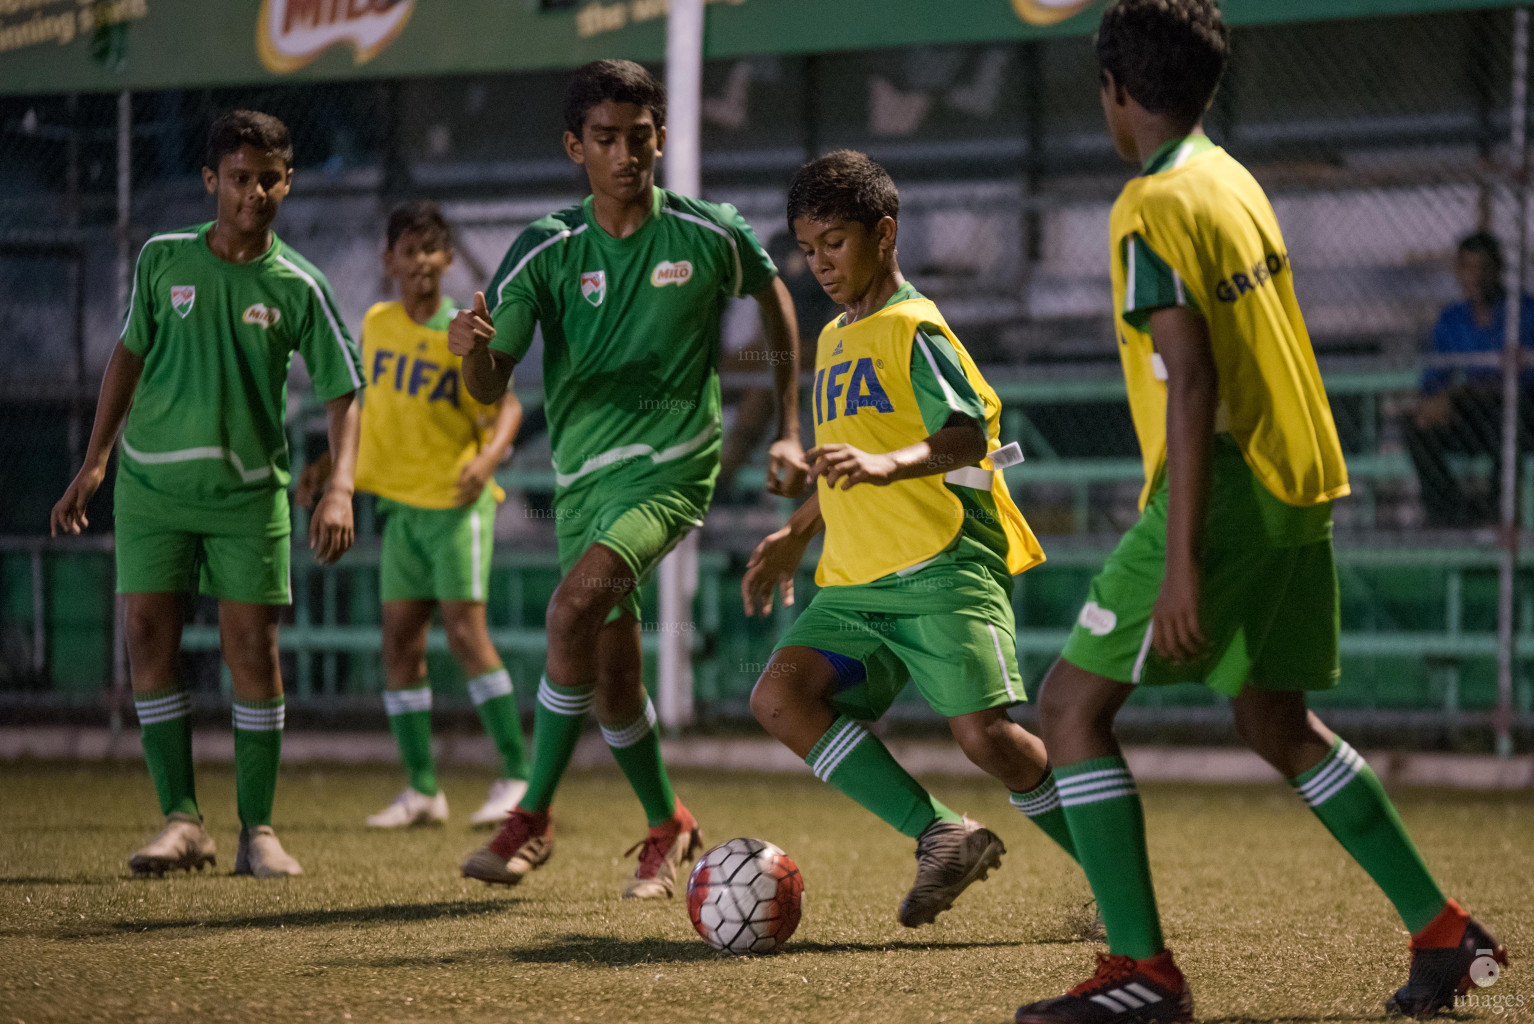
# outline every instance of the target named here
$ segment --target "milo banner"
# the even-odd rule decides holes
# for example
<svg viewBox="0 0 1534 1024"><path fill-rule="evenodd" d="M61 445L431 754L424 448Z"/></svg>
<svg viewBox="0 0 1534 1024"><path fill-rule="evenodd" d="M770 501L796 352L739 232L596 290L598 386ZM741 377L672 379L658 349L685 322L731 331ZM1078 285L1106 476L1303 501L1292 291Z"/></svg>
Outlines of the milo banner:
<svg viewBox="0 0 1534 1024"><path fill-rule="evenodd" d="M439 75L562 68L609 55L657 62L663 57L667 0L588 0L574 9L542 0L0 0L0 95L255 84L265 82ZM1091 32L1105 0L709 0L706 55L717 58L763 53L806 53L911 45L1015 40ZM1506 0L1224 0L1226 16L1233 25L1407 14L1514 6Z"/></svg>

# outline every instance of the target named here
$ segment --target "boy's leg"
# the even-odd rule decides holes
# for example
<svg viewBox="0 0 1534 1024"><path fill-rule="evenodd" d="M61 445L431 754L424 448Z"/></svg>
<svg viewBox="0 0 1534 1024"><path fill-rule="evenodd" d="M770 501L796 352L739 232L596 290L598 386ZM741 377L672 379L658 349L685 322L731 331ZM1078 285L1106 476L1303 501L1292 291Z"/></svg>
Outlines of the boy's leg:
<svg viewBox="0 0 1534 1024"><path fill-rule="evenodd" d="M841 686L857 686L858 679L838 679L838 670L820 649L803 646L784 646L775 651L751 694L751 710L758 721L769 734L804 759L818 778L830 784L901 833L915 839L936 821L962 822L962 817L941 803L897 763L883 743L857 721L838 711L829 698Z"/></svg>
<svg viewBox="0 0 1534 1024"><path fill-rule="evenodd" d="M1445 908L1447 900L1426 867L1376 775L1351 746L1331 732L1307 706L1303 691L1267 691L1253 687L1231 701L1238 733L1261 756L1285 776L1321 822L1387 895L1410 932L1416 933L1427 927Z"/></svg>
<svg viewBox="0 0 1534 1024"><path fill-rule="evenodd" d="M447 798L439 790L431 744L432 691L427 673L425 653L434 602L426 599L385 598L383 602L383 656L386 689L382 696L390 731L394 737L407 777L407 786L388 806L364 819L371 828L397 828L440 823L448 818ZM386 594L390 578L387 570L384 574ZM391 542L386 534L385 547Z"/></svg>
<svg viewBox="0 0 1534 1024"><path fill-rule="evenodd" d="M953 717L948 720L952 734L971 762L1008 787L1011 803L1074 859L1075 849L1059 798L1055 779L1043 742L1012 720L1003 706Z"/></svg>
<svg viewBox="0 0 1534 1024"><path fill-rule="evenodd" d="M493 741L502 759L501 779L527 780L528 768L520 716L511 679L490 639L485 604L481 601L442 600L441 605L444 625L450 651L467 678L469 694L487 734Z"/></svg>
<svg viewBox="0 0 1534 1024"><path fill-rule="evenodd" d="M595 710L604 740L643 806L649 828L661 827L676 814L677 801L660 753L656 711L643 685L639 622L624 611L617 618L603 625L598 637L598 684L596 690Z"/></svg>
<svg viewBox="0 0 1534 1024"><path fill-rule="evenodd" d="M1148 863L1143 812L1138 794L1113 732L1114 716L1135 688L1080 669L1063 658L1054 664L1041 689L1040 710L1045 742L1054 763L1056 785L1077 858L1087 876L1106 929L1111 953L1144 960L1163 952L1164 945Z"/></svg>
<svg viewBox="0 0 1534 1024"><path fill-rule="evenodd" d="M162 813L200 818L195 793L191 739L190 694L178 685L176 668L183 625L184 596L173 592L123 594L128 659L135 706L141 726L141 740L145 758L159 798Z"/></svg>

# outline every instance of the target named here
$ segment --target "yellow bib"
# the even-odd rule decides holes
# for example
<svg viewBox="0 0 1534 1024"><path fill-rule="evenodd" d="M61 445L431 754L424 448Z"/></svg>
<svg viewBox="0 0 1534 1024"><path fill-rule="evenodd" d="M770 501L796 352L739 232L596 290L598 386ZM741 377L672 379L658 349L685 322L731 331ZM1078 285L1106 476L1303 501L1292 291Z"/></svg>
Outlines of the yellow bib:
<svg viewBox="0 0 1534 1024"><path fill-rule="evenodd" d="M398 301L377 304L366 313L362 335L363 364L368 386L364 390L356 487L382 497L421 508L440 509L456 506L456 483L460 472L477 456L493 426L497 411L470 397L461 379L461 360L447 349L447 332L414 323ZM490 485L498 502L504 500L504 493L492 478Z"/></svg>
<svg viewBox="0 0 1534 1024"><path fill-rule="evenodd" d="M1273 495L1291 506L1313 506L1350 493L1345 463L1311 342L1296 299L1287 250L1271 205L1250 172L1217 146L1191 157L1181 166L1133 179L1124 189L1111 212L1112 281L1121 356L1131 413L1142 450L1146 481L1140 500L1143 508L1165 460L1167 390L1150 335L1123 319L1132 284L1123 255L1126 239L1138 233L1179 276L1193 303L1208 322L1222 405L1230 430L1254 474Z"/></svg>
<svg viewBox="0 0 1534 1024"><path fill-rule="evenodd" d="M822 332L817 347L814 394L817 444L846 443L871 453L890 453L929 437L909 374L916 332L923 324L940 330L953 346L966 376L985 404L988 452L997 450L1001 403L933 303L922 297L896 303L846 327L831 322ZM826 536L815 580L821 587L867 583L935 557L952 543L963 525L964 507L947 482L988 489L1008 540L1007 565L1012 574L1020 573L1044 560L1043 551L1014 502L1002 476L986 458L976 467L900 481L883 487L860 483L849 490L828 487L823 479L817 483Z"/></svg>

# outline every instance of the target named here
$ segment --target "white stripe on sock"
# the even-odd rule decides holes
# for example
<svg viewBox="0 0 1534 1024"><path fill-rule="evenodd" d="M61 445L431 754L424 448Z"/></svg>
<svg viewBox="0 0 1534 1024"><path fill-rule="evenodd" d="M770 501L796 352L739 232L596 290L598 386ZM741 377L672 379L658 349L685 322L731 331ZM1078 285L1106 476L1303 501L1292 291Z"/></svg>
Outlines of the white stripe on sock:
<svg viewBox="0 0 1534 1024"><path fill-rule="evenodd" d="M1069 776L1055 776L1057 788L1061 790L1095 780L1115 776L1127 776L1129 772L1127 766L1115 767L1095 770Z"/></svg>
<svg viewBox="0 0 1534 1024"><path fill-rule="evenodd" d="M135 711L140 724L156 724L188 716L191 709L190 694L183 692L170 697L148 701L135 701Z"/></svg>
<svg viewBox="0 0 1534 1024"><path fill-rule="evenodd" d="M855 726L853 733L848 742L843 745L835 756L824 766L824 773L821 777L823 781L828 781L845 758L863 741L869 738L870 734L860 726Z"/></svg>
<svg viewBox="0 0 1534 1024"><path fill-rule="evenodd" d="M285 721L285 704L270 708L249 708L235 703L233 707L233 728L249 731L282 731Z"/></svg>
<svg viewBox="0 0 1534 1024"><path fill-rule="evenodd" d="M469 680L467 686L473 703L476 707L490 700L513 694L513 684L508 670L501 668Z"/></svg>
<svg viewBox="0 0 1534 1024"><path fill-rule="evenodd" d="M812 766L813 773L824 781L826 776L823 772L823 768L829 761L846 743L850 742L853 733L858 727L856 723L849 720L835 736L829 741L816 758Z"/></svg>
<svg viewBox="0 0 1534 1024"><path fill-rule="evenodd" d="M1072 797L1081 796L1107 788L1121 788L1125 786L1133 788L1135 784L1133 778L1127 773L1114 778L1097 780L1081 786L1070 786L1058 785L1057 789L1063 801Z"/></svg>
<svg viewBox="0 0 1534 1024"><path fill-rule="evenodd" d="M383 698L387 714L391 716L419 712L429 712L432 707L432 690L425 686L395 691L384 691Z"/></svg>
<svg viewBox="0 0 1534 1024"><path fill-rule="evenodd" d="M584 714L588 711L594 698L594 689L588 690L570 695L560 692L544 677L540 682L538 693L538 703L548 710L558 714L573 716Z"/></svg>
<svg viewBox="0 0 1534 1024"><path fill-rule="evenodd" d="M1061 796L1062 806L1081 806L1116 798L1136 795L1137 790L1130 785L1119 788L1091 793L1077 797L1071 797Z"/></svg>
<svg viewBox="0 0 1534 1024"><path fill-rule="evenodd" d="M1362 758L1348 747L1348 751L1352 756L1345 761L1346 768L1329 783L1325 788L1313 791L1307 798L1308 804L1313 808L1318 807L1332 798L1355 779L1364 765Z"/></svg>
<svg viewBox="0 0 1534 1024"><path fill-rule="evenodd" d="M1298 792L1308 803L1312 803L1316 795L1329 788L1339 776L1356 774L1361 759L1351 747L1343 741L1328 756L1327 762L1309 781L1298 787Z"/></svg>
<svg viewBox="0 0 1534 1024"><path fill-rule="evenodd" d="M617 749L627 748L638 743L651 733L658 719L653 703L647 698L644 710L641 716L626 726L618 729L611 729L601 725L600 730L608 746Z"/></svg>
<svg viewBox="0 0 1534 1024"><path fill-rule="evenodd" d="M134 699L136 709L147 711L154 711L170 705L177 705L190 702L190 693L183 690L161 697L146 699Z"/></svg>

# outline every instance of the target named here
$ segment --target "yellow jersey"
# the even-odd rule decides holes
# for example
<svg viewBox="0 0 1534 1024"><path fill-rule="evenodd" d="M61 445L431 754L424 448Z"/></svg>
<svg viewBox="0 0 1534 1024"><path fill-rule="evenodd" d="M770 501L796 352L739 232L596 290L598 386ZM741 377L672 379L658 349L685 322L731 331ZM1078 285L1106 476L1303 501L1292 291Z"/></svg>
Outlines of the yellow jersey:
<svg viewBox="0 0 1534 1024"><path fill-rule="evenodd" d="M447 328L454 310L451 300L445 299L438 313L424 325L414 323L400 302L377 303L365 315L362 334L363 367L368 381L361 416L361 433L356 487L381 497L420 508L443 509L457 506L456 485L460 472L479 454L492 430L498 411L470 397L461 377L461 360L447 348ZM488 483L499 503L506 496L492 478Z"/></svg>
<svg viewBox="0 0 1534 1024"><path fill-rule="evenodd" d="M1133 421L1142 451L1146 481L1140 500L1143 508L1165 462L1167 393L1164 369L1152 341L1144 311L1157 306L1188 305L1196 308L1208 324L1219 389L1218 429L1230 431L1256 478L1280 501L1299 508L1319 505L1350 493L1345 462L1310 339L1296 297L1287 249L1270 203L1257 182L1241 164L1199 134L1169 145L1152 158L1146 173L1127 184L1111 211L1112 279L1119 347ZM1144 301L1146 266L1168 265L1173 295L1158 303Z"/></svg>
<svg viewBox="0 0 1534 1024"><path fill-rule="evenodd" d="M997 453L1001 403L934 305L907 284L880 310L847 326L837 319L823 330L817 345L813 398L816 444L845 443L871 453L888 453L921 441L939 429L952 411L964 413L985 426L988 452ZM1045 560L1042 550L1013 500L999 469L987 457L981 464L878 486L861 483L848 490L817 483L826 536L815 579L821 587L870 583L887 575L916 572L949 548L967 525L1014 575ZM922 398L923 391L937 394L936 400Z"/></svg>

